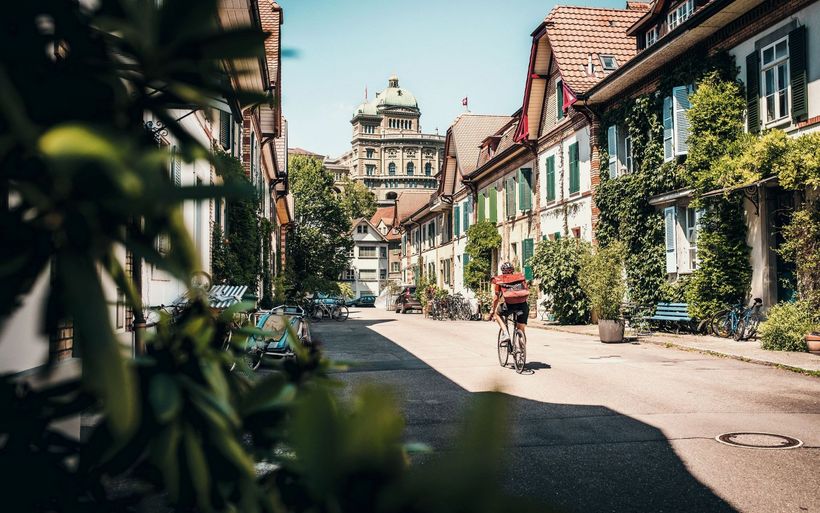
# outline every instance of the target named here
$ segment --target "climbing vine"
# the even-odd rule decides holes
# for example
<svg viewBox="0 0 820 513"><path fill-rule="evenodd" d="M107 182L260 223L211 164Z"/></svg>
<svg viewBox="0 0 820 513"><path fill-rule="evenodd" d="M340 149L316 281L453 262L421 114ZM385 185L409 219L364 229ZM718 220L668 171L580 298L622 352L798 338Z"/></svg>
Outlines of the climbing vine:
<svg viewBox="0 0 820 513"><path fill-rule="evenodd" d="M256 293L261 271L260 253L262 249L258 208L259 202L257 198L245 198L229 201L226 206L226 219L227 233L223 234L216 226L213 233L214 249L212 256L212 267L214 282L247 285L249 293ZM224 182L233 185L239 184L250 185L241 162L236 158L215 148L214 157L219 163L217 167Z"/></svg>

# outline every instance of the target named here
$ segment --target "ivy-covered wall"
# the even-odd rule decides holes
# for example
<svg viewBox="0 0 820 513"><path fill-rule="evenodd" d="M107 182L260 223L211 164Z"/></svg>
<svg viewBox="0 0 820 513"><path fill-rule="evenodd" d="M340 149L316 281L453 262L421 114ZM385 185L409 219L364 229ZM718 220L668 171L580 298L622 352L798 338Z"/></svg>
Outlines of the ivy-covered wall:
<svg viewBox="0 0 820 513"><path fill-rule="evenodd" d="M690 84L699 84L708 76L715 80L734 83L738 71L729 55L721 54L708 59L700 57L681 60L664 73L657 90L623 102L603 113L599 127L601 182L595 192L595 202L600 212L596 229L596 238L604 247L616 240L622 241L626 249L625 263L629 298L636 303L649 306L661 301L680 301L683 297L690 298L688 279L685 288L668 284L665 266L664 223L661 212L649 203L650 198L662 193L695 186L693 171L686 157L678 157L664 163L662 111L664 98L671 95L673 87ZM614 178L609 178L608 128L615 124L630 135L633 160L633 172ZM722 210L732 218L731 235L741 235L745 243L745 226L742 222L742 212ZM714 128L706 125L691 128L690 142ZM712 229L723 232L726 227L712 222L706 230ZM702 281L706 283L713 283L722 278L714 276ZM733 247L739 254L745 249ZM739 221L743 232L737 230ZM715 131L718 138L720 129Z"/></svg>

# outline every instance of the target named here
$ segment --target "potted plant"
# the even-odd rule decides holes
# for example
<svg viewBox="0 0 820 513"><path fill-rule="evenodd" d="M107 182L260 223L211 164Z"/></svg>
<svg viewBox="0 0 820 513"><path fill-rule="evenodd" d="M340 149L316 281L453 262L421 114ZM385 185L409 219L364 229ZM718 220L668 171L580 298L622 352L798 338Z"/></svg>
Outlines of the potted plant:
<svg viewBox="0 0 820 513"><path fill-rule="evenodd" d="M805 338L807 346L808 351L813 354L820 355L820 325L816 329L819 331L814 331L806 335Z"/></svg>
<svg viewBox="0 0 820 513"><path fill-rule="evenodd" d="M624 321L621 315L621 305L625 291L625 286L623 272L623 261L624 249L622 244L617 242L604 247L599 247L583 256L582 263L582 271L579 276L580 285L587 296L592 310L597 318L600 341L607 343L622 342L624 337Z"/></svg>
<svg viewBox="0 0 820 513"><path fill-rule="evenodd" d="M820 347L815 345L818 338L815 333L819 328L810 303L804 299L794 302L782 302L775 305L769 310L766 321L760 327L761 348L769 350L792 351L802 352L807 351L820 351Z"/></svg>

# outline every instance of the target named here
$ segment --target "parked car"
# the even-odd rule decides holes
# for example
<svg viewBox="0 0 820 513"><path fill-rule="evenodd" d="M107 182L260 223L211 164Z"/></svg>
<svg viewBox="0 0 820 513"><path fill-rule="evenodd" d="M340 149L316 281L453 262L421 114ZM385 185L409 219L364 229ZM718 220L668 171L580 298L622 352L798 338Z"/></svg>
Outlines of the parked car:
<svg viewBox="0 0 820 513"><path fill-rule="evenodd" d="M406 313L413 310L422 310L422 306L420 302L416 297L416 286L408 286L403 287L395 303L395 313Z"/></svg>
<svg viewBox="0 0 820 513"><path fill-rule="evenodd" d="M323 303L329 305L345 303L343 298L334 296L330 296L326 294L322 293L317 293L313 298L313 303Z"/></svg>
<svg viewBox="0 0 820 513"><path fill-rule="evenodd" d="M370 295L364 295L357 298L352 301L352 306L363 307L375 307L376 296Z"/></svg>

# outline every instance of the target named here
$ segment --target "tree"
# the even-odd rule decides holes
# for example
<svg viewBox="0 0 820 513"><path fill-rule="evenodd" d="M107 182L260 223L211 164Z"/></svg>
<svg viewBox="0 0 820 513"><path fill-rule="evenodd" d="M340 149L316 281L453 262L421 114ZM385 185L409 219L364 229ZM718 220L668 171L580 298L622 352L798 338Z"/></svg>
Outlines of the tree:
<svg viewBox="0 0 820 513"><path fill-rule="evenodd" d="M480 290L480 285L492 279L492 252L500 247L502 240L494 223L487 221L482 221L470 226L467 231L467 244L465 248L466 253L470 255L470 259L465 269L464 275L465 285L476 291Z"/></svg>
<svg viewBox="0 0 820 513"><path fill-rule="evenodd" d="M361 181L353 181L346 177L339 197L341 205L349 219L365 218L370 219L377 209L376 197Z"/></svg>
<svg viewBox="0 0 820 513"><path fill-rule="evenodd" d="M350 234L351 224L346 212L334 196L332 176L323 168L321 161L308 156L296 155L289 158L289 170L290 189L294 198L295 224L289 236L287 249L289 265L287 270L291 283L295 285L294 293L299 294L316 291L337 292L336 282L349 264L348 254L353 244Z"/></svg>
<svg viewBox="0 0 820 513"><path fill-rule="evenodd" d="M583 262L590 250L590 244L583 240L571 238L561 238L557 240L545 240L538 243L533 256L530 261L535 278L539 280L539 285L546 297L546 304L548 308L560 324L578 324L587 322L589 315L589 300L580 285L580 277Z"/></svg>

